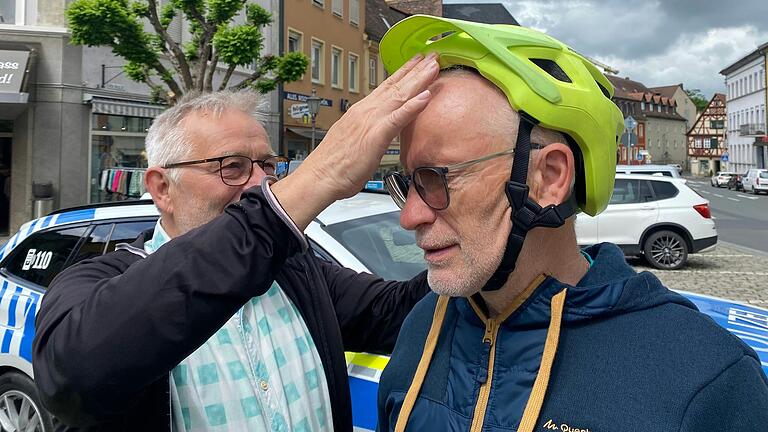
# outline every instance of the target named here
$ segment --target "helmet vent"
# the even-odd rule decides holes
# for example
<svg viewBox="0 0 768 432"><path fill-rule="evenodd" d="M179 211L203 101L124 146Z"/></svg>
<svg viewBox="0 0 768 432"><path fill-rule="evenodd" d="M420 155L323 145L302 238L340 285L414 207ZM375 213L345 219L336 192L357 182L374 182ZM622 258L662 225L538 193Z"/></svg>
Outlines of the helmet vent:
<svg viewBox="0 0 768 432"><path fill-rule="evenodd" d="M568 76L557 63L551 60L547 59L531 59L529 60L535 64L544 71L556 79L563 82L572 83L572 80Z"/></svg>
<svg viewBox="0 0 768 432"><path fill-rule="evenodd" d="M606 98L611 99L610 94L606 88L601 84L597 81L595 81L598 86Z"/></svg>

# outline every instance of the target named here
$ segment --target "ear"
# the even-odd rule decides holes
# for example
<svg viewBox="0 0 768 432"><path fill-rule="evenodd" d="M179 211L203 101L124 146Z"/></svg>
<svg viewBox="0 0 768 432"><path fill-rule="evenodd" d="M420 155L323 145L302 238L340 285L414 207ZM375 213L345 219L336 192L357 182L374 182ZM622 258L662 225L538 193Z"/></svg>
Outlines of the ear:
<svg viewBox="0 0 768 432"><path fill-rule="evenodd" d="M172 202L170 198L170 180L167 176L167 172L163 168L157 167L149 167L145 174L145 183L146 189L151 195L154 202L161 214L173 214L173 209Z"/></svg>
<svg viewBox="0 0 768 432"><path fill-rule="evenodd" d="M575 163L574 156L568 145L561 143L552 143L537 151L534 157L532 171L531 196L540 206L545 207L552 204L557 205L562 203L568 198L571 191L575 173Z"/></svg>

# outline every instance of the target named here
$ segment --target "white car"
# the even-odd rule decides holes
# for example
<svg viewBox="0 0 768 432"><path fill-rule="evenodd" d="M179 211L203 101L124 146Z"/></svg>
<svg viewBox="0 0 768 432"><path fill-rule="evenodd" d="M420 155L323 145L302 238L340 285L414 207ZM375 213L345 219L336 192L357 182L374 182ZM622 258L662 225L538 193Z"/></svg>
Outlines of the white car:
<svg viewBox="0 0 768 432"><path fill-rule="evenodd" d="M676 178L681 178L680 172L676 167L669 165L641 164L637 165L616 165L616 174L640 174L662 176Z"/></svg>
<svg viewBox="0 0 768 432"><path fill-rule="evenodd" d="M757 194L760 192L764 192L768 193L768 169L750 169L742 179L743 190Z"/></svg>
<svg viewBox="0 0 768 432"><path fill-rule="evenodd" d="M662 176L617 174L613 195L607 209L596 217L591 217L582 213L577 216L576 223L577 237L580 245L588 245L606 242L616 243L629 256L642 255L653 267L667 270L678 269L687 263L688 254L704 251L714 247L717 241L717 232L711 216L708 200L704 199L686 185L685 180Z"/></svg>
<svg viewBox="0 0 768 432"><path fill-rule="evenodd" d="M710 182L712 187L723 187L727 186L731 178L736 174L732 172L719 172L711 178Z"/></svg>

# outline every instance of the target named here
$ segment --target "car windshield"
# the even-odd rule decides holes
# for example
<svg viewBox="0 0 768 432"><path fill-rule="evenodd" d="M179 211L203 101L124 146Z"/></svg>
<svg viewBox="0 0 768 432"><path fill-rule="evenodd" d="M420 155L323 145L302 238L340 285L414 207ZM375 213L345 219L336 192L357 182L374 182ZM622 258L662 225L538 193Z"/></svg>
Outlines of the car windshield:
<svg viewBox="0 0 768 432"><path fill-rule="evenodd" d="M427 268L423 258L423 251L416 245L415 234L411 231L404 230L399 224L399 211L394 211L387 213L365 217L325 226L324 229L367 267L371 272L388 280L408 280Z"/></svg>

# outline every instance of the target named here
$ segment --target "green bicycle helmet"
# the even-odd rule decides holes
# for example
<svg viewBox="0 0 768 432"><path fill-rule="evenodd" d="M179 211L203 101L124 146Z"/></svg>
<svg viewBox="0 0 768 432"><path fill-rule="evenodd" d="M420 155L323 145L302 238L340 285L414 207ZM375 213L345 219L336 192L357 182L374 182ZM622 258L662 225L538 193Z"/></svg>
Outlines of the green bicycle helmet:
<svg viewBox="0 0 768 432"><path fill-rule="evenodd" d="M603 211L608 204L613 190L618 139L623 129L623 115L612 101L613 87L594 65L566 45L542 33L518 26L481 24L453 19L421 15L415 15L401 21L387 31L380 44L380 53L385 67L391 74L416 54L438 53L441 70L457 65L473 68L504 92L510 104L520 115L516 146L509 180L504 187L511 209L512 228L499 266L483 287L482 291L494 291L504 286L514 269L528 232L535 227L557 228L580 209L592 217ZM574 153L577 171L574 192L565 202L543 208L529 197L529 188L526 184L533 126L538 125L564 133Z"/></svg>
<svg viewBox="0 0 768 432"><path fill-rule="evenodd" d="M418 53L438 52L441 70L458 64L473 68L503 91L512 107L531 116L541 126L564 133L575 142L581 154L583 166L577 173L576 196L577 206L586 213L593 216L604 210L612 194L615 173L617 142L624 128L622 113L612 101L613 87L603 74L589 61L566 45L543 33L519 26L484 24L424 15L415 15L401 21L388 30L380 44L380 54L386 69L392 73Z"/></svg>

